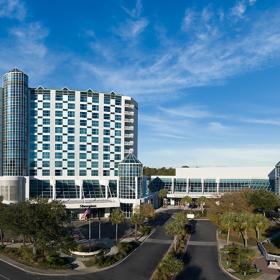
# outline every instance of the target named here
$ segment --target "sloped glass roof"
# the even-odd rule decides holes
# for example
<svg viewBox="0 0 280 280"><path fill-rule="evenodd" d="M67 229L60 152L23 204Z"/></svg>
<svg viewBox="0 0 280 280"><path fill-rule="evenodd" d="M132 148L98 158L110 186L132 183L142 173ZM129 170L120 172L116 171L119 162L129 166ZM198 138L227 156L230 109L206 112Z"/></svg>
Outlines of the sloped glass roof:
<svg viewBox="0 0 280 280"><path fill-rule="evenodd" d="M135 155L131 153L127 155L120 163L121 164L130 164L128 163L135 164L142 164L135 156Z"/></svg>

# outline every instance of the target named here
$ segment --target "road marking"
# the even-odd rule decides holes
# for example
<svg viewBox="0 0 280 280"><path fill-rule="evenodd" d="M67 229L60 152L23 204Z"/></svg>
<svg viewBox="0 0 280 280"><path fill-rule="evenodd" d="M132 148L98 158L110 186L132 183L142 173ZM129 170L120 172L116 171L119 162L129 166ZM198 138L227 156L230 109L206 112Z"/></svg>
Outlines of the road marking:
<svg viewBox="0 0 280 280"><path fill-rule="evenodd" d="M0 277L6 280L10 280L11 279L7 277L2 274L0 274Z"/></svg>
<svg viewBox="0 0 280 280"><path fill-rule="evenodd" d="M170 244L174 241L170 240L156 239L148 238L150 239L148 239L144 242L150 243L165 244Z"/></svg>
<svg viewBox="0 0 280 280"><path fill-rule="evenodd" d="M217 243L216 242L212 242L196 241L189 241L188 245L193 246L217 246Z"/></svg>

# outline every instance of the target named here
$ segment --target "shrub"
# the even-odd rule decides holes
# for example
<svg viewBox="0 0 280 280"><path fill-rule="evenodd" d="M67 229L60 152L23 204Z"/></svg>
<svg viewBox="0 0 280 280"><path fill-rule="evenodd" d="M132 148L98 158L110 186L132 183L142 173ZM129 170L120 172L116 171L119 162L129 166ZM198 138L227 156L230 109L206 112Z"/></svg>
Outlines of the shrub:
<svg viewBox="0 0 280 280"><path fill-rule="evenodd" d="M139 230L141 234L142 235L146 235L150 234L152 229L151 228L151 227L146 225L142 225Z"/></svg>

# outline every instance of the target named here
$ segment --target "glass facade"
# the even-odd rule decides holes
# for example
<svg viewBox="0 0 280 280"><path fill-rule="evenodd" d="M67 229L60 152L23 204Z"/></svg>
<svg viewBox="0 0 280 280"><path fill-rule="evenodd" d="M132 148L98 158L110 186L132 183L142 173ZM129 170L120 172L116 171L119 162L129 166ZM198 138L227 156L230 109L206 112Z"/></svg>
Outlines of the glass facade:
<svg viewBox="0 0 280 280"><path fill-rule="evenodd" d="M142 197L143 185L143 166L141 162L132 154L128 154L128 155L119 165L119 180L120 198L131 199L137 199Z"/></svg>
<svg viewBox="0 0 280 280"><path fill-rule="evenodd" d="M28 87L28 76L19 70L17 69L13 69L4 75L3 82L2 115L2 176L24 176L28 175L27 161L28 151L28 94L29 90Z"/></svg>

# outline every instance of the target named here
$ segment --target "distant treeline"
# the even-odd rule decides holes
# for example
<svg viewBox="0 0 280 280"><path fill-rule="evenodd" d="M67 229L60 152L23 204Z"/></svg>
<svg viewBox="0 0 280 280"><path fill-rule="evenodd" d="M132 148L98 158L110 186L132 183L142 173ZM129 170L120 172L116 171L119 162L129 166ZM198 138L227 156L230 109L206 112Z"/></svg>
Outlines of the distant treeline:
<svg viewBox="0 0 280 280"><path fill-rule="evenodd" d="M158 175L175 176L175 168L168 168L164 167L158 168L145 167L144 165L144 171L143 169L144 175L145 176Z"/></svg>

